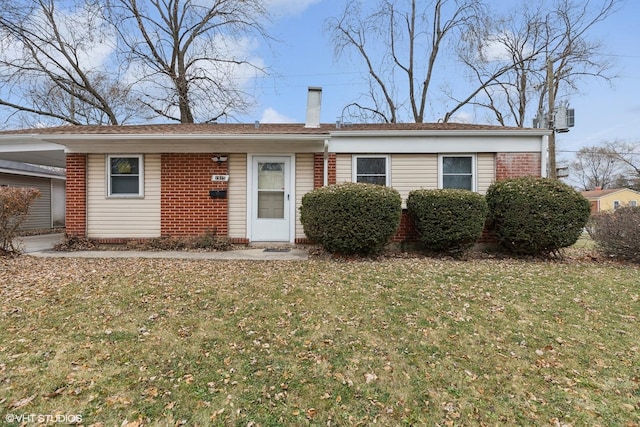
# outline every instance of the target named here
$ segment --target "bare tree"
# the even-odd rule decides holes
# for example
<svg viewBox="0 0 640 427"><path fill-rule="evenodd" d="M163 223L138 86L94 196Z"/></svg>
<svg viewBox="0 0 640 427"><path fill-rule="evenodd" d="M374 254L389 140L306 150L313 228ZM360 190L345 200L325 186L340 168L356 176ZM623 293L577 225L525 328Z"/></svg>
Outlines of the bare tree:
<svg viewBox="0 0 640 427"><path fill-rule="evenodd" d="M570 164L570 168L573 176L582 190L589 190L614 188L621 176L623 176L622 166L616 157L615 153L605 146L582 147L576 154L575 158Z"/></svg>
<svg viewBox="0 0 640 427"><path fill-rule="evenodd" d="M261 0L214 0L203 2L188 0L108 0L108 17L118 30L122 57L131 65L129 79L135 87L141 102L156 115L167 119L184 123L215 121L223 116L245 111L250 105L251 97L243 91L237 74L262 73L266 72L261 64L244 55L240 46L251 35L268 38L261 22L268 16Z"/></svg>
<svg viewBox="0 0 640 427"><path fill-rule="evenodd" d="M398 1L382 0L372 9L365 8L363 2L349 2L340 16L327 21L326 26L332 35L337 57L352 53L365 64L369 91L363 94L364 102L355 102L349 106L372 120L394 123L402 120L404 112L414 122L423 122L433 78L442 49L447 41L459 37L465 31L475 26L483 14L484 5L476 0L437 0L426 5L416 0Z"/></svg>
<svg viewBox="0 0 640 427"><path fill-rule="evenodd" d="M511 12L503 16L486 13L486 5L480 1L456 0L436 0L429 2L380 0L375 7L365 7L365 2L350 2L339 17L328 20L327 27L332 34L336 55L341 58L351 53L363 63L368 87L361 99L347 106L346 111L362 118L387 122L406 120L421 122L425 120L426 107L433 101L432 86L439 76L444 83L449 79L438 67L438 61L448 47L455 45L460 62L464 65L471 85L454 89L444 89L450 102L440 120L450 121L463 107L470 105L488 110L494 120L503 125L526 126L528 118L542 110L551 88L555 97L577 91L583 79L593 77L610 81L614 76L600 43L590 38L592 28L615 12L622 0L553 0L531 3L524 0Z"/></svg>
<svg viewBox="0 0 640 427"><path fill-rule="evenodd" d="M262 0L212 0L207 2L194 0L34 0L26 2L0 0L0 106L10 113L10 120L32 126L45 124L119 124L159 117L184 123L211 121L245 111L252 102L252 96L243 90L245 81L265 71L259 60L252 60L243 45L251 45L254 36L268 38L261 22L268 18Z"/></svg>
<svg viewBox="0 0 640 427"><path fill-rule="evenodd" d="M53 0L35 0L28 2L13 2L0 0L0 8L4 11L0 16L0 105L25 118L35 118L53 123L86 124L117 124L127 120L136 113L135 103L129 98L129 88L119 83L117 73L112 70L106 70L95 53L109 44L110 34L105 22L100 18L99 9L89 3L77 5L65 1Z"/></svg>
<svg viewBox="0 0 640 427"><path fill-rule="evenodd" d="M610 62L606 59L603 44L589 37L593 27L605 20L617 10L622 0L598 0L594 1L556 0L552 7L548 7L546 2L533 3L524 1L505 17L494 20L481 30L478 43L464 44L459 55L476 84L490 81L469 103L486 108L493 114L495 120L502 125L513 124L519 127L528 126L527 117L537 116L541 119L551 88L553 99L579 91L580 82L587 78L597 78L610 82L615 76ZM508 71L497 76L492 73L498 67L507 67Z"/></svg>
<svg viewBox="0 0 640 427"><path fill-rule="evenodd" d="M444 120L448 121L452 114L465 105L472 105L487 109L498 123L504 126L514 123L519 127L525 126L525 116L530 98L537 87L541 87L544 77L538 70L541 64L535 64L536 60L545 50L543 35L544 22L539 22L540 4L534 10L527 4L516 13L485 20L484 24L465 34L458 46L458 58L465 67L470 81L478 88L463 99L456 98L451 91L447 94L456 104L445 116Z"/></svg>
<svg viewBox="0 0 640 427"><path fill-rule="evenodd" d="M615 141L613 142L604 143L606 148L614 159L623 165L628 175L633 179L630 180L635 181L640 180L640 142Z"/></svg>

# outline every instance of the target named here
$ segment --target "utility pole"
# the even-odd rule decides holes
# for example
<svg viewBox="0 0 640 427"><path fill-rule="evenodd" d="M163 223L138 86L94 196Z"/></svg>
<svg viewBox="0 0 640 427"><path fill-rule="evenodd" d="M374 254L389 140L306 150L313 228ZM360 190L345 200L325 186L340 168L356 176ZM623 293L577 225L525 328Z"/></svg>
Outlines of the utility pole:
<svg viewBox="0 0 640 427"><path fill-rule="evenodd" d="M549 136L548 142L549 158L549 168L548 173L550 178L557 178L556 161L555 127L555 120L554 115L555 107L554 78L553 63L550 58L547 58L547 80L548 102L548 123L549 129L553 131Z"/></svg>

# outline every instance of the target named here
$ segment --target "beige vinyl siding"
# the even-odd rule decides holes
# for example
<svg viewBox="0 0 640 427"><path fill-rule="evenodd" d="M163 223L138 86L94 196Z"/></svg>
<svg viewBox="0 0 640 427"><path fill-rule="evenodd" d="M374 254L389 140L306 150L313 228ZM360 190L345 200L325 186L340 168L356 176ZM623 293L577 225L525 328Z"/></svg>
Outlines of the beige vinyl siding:
<svg viewBox="0 0 640 427"><path fill-rule="evenodd" d="M65 222L66 204L66 180L54 179L51 182L51 202L52 222L54 227L64 226Z"/></svg>
<svg viewBox="0 0 640 427"><path fill-rule="evenodd" d="M391 157L391 186L401 194L404 206L410 190L421 189L436 189L438 186L438 156L435 154L393 154Z"/></svg>
<svg viewBox="0 0 640 427"><path fill-rule="evenodd" d="M391 186L400 192L404 202L410 191L416 189L438 189L438 154L391 154ZM495 153L478 153L476 157L477 161L476 168L476 180L478 193L485 194L487 189L495 181ZM336 158L336 183L352 181L352 154L338 154Z"/></svg>
<svg viewBox="0 0 640 427"><path fill-rule="evenodd" d="M34 177L6 174L0 174L0 185L5 185L13 187L27 188L31 187L40 190L40 196L33 201L29 209L27 217L20 227L22 230L50 228L52 226L51 211L51 179L47 178Z"/></svg>
<svg viewBox="0 0 640 427"><path fill-rule="evenodd" d="M230 154L228 158L229 181L228 186L228 236L231 238L247 238L247 154Z"/></svg>
<svg viewBox="0 0 640 427"><path fill-rule="evenodd" d="M143 157L144 177L144 198L129 198L107 197L106 155L93 154L88 156L87 197L87 233L89 238L142 238L159 237L161 232L161 214L160 191L161 186L160 159L160 154L148 154Z"/></svg>
<svg viewBox="0 0 640 427"><path fill-rule="evenodd" d="M296 204L295 215L295 238L304 238L305 236L302 225L300 221L300 209L302 198L309 191L313 190L314 182L314 156L312 153L306 154L296 154L296 163L295 180L296 195L295 200Z"/></svg>
<svg viewBox="0 0 640 427"><path fill-rule="evenodd" d="M477 160L476 170L477 174L477 192L484 195L489 187L495 180L495 153L477 153Z"/></svg>
<svg viewBox="0 0 640 427"><path fill-rule="evenodd" d="M352 182L352 154L336 154L336 183L339 184L345 182Z"/></svg>

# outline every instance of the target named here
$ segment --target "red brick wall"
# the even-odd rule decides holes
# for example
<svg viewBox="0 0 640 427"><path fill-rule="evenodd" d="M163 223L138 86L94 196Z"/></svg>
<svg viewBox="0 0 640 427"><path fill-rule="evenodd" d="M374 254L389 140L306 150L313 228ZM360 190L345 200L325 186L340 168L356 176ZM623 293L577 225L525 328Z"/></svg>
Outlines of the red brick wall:
<svg viewBox="0 0 640 427"><path fill-rule="evenodd" d="M412 221L408 213L407 209L403 209L400 224L395 234L392 238L392 242L411 241L417 241L417 234Z"/></svg>
<svg viewBox="0 0 640 427"><path fill-rule="evenodd" d="M65 221L66 232L68 236L77 237L86 237L87 223L87 216L86 180L87 156L84 154L66 154L66 216Z"/></svg>
<svg viewBox="0 0 640 427"><path fill-rule="evenodd" d="M321 153L315 153L314 156L314 188L319 188L323 186L324 182L324 155ZM330 153L328 159L328 184L332 185L336 183L336 153Z"/></svg>
<svg viewBox="0 0 640 427"><path fill-rule="evenodd" d="M531 176L540 177L541 173L541 157L540 153L496 153L496 181L508 178Z"/></svg>
<svg viewBox="0 0 640 427"><path fill-rule="evenodd" d="M188 154L166 153L161 155L161 235L166 236L195 236L214 230L221 236L227 236L228 203L226 198L211 198L208 190L227 190L227 182L211 182L212 175L228 175L228 162L216 163L212 161L213 153L200 153Z"/></svg>

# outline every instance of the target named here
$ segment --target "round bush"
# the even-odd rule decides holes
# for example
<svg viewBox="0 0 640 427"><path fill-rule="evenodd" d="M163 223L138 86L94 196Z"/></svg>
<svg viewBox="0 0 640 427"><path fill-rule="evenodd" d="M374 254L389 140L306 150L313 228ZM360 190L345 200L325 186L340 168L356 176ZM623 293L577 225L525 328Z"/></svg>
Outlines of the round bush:
<svg viewBox="0 0 640 427"><path fill-rule="evenodd" d="M590 216L590 202L569 186L555 179L524 177L504 180L492 184L487 191L486 197L489 209L489 226L495 233L500 244L514 253L536 255L553 253L559 249L573 245L580 236Z"/></svg>
<svg viewBox="0 0 640 427"><path fill-rule="evenodd" d="M442 189L438 190L415 190L410 192L407 201L407 209L418 235L421 246L425 249L437 252L461 252L473 246L482 233L488 211L487 204L484 197L478 194L467 190L451 189Z"/></svg>
<svg viewBox="0 0 640 427"><path fill-rule="evenodd" d="M316 189L303 196L300 210L302 223L306 236L311 240L322 245L327 251L348 254L370 254L381 251L389 242L399 226L401 214L401 195L392 188L373 184L355 183L345 183Z"/></svg>

